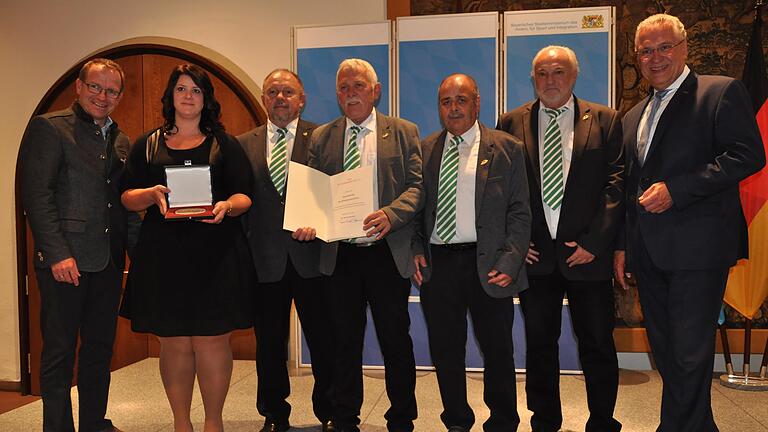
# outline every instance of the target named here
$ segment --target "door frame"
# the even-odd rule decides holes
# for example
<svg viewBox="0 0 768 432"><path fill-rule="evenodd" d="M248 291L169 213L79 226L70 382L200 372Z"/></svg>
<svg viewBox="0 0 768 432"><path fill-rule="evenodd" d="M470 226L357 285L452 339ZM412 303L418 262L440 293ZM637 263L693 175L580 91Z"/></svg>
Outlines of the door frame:
<svg viewBox="0 0 768 432"><path fill-rule="evenodd" d="M56 99L77 77L81 68L86 62L95 58L107 58L113 60L133 55L154 54L176 57L201 66L233 90L257 124L266 124L267 116L257 99L242 81L223 66L197 53L178 47L156 43L132 43L103 50L95 53L80 61L63 74L49 89L42 98L31 115L30 120L37 115L46 113ZM22 394L31 394L30 338L29 311L27 254L31 253L26 248L27 235L26 230L27 223L21 200L19 158L17 158L15 181L16 248L17 266L17 287L18 295L20 360L21 378L20 389Z"/></svg>

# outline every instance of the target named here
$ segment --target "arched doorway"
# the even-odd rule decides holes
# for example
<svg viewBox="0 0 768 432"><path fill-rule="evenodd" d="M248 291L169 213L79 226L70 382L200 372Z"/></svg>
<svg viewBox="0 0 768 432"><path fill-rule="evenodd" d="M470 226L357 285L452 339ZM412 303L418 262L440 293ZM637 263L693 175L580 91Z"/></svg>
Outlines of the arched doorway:
<svg viewBox="0 0 768 432"><path fill-rule="evenodd" d="M214 84L216 96L222 106L222 119L229 133L237 135L264 123L266 115L256 99L241 81L219 64L188 50L159 44L133 44L113 48L97 53L72 67L52 86L37 106L32 116L68 107L76 98L75 83L79 70L86 61L96 57L105 57L116 61L123 67L126 77L125 94L112 117L131 138L137 137L143 132L163 123L160 99L172 67L182 63L195 63L208 71ZM39 394L39 363L42 344L39 321L39 294L32 261L33 242L20 201L18 169L17 165L16 192L17 248L19 284L19 302L22 385L22 393ZM119 318L114 352L111 366L114 370L158 353L158 345L156 338L132 333L128 321ZM255 339L252 331L240 331L233 334L233 348L236 358L253 358L255 351Z"/></svg>

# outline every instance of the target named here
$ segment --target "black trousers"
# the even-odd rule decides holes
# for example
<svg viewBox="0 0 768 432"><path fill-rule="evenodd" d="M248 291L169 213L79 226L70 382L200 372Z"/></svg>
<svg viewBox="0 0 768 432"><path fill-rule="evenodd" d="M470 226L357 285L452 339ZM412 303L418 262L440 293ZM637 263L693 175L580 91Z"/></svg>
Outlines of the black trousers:
<svg viewBox="0 0 768 432"><path fill-rule="evenodd" d="M454 251L441 246L432 245L432 271L431 280L423 284L421 291L421 303L427 325L431 357L435 368L444 409L440 417L446 427L461 426L469 430L476 420L467 400L465 364L467 325L467 310L471 315L473 328L484 359L484 400L490 411L490 416L483 426L484 431L516 431L520 421L516 407L516 381L512 333L514 314L513 298L491 298L483 289L478 278L476 262L476 248Z"/></svg>
<svg viewBox="0 0 768 432"><path fill-rule="evenodd" d="M366 317L366 305L370 306L384 361L386 390L391 406L385 414L388 431L413 431L413 421L417 416L415 393L415 364L412 341L409 332L410 320L408 312L408 300L410 289L410 279L400 277L386 241L367 247L360 247L340 241L335 271L329 280L336 344L334 376L334 390L336 406L334 420L343 427L354 428L360 421L359 416L363 398L362 355Z"/></svg>
<svg viewBox="0 0 768 432"><path fill-rule="evenodd" d="M277 282L259 284L256 309L257 313L254 327L257 341L256 352L256 361L258 385L257 390L257 409L268 421L288 424L291 407L286 400L290 393L290 385L287 367L291 302L294 301L308 346L312 360L312 370L315 381L312 396L314 413L321 422L331 419L333 407L331 397L333 341L329 320L325 277L301 278L289 259L283 279Z"/></svg>
<svg viewBox="0 0 768 432"><path fill-rule="evenodd" d="M75 432L70 395L78 334L81 342L77 357L77 385L79 401L79 431L84 432L111 430L112 422L105 418L110 382L110 366L116 329L117 314L121 290L122 273L110 262L106 269L98 272L81 272L79 286L55 281L49 269L37 269L37 277L41 298L41 326L43 343L40 375L43 406L43 428L45 432Z"/></svg>
<svg viewBox="0 0 768 432"><path fill-rule="evenodd" d="M655 265L644 245L640 245L635 273L647 333L655 362L663 382L660 422L657 432L709 432L718 431L711 409L711 392L717 324L728 274L729 268L692 271L664 271Z"/></svg>
<svg viewBox="0 0 768 432"><path fill-rule="evenodd" d="M585 381L590 415L585 428L585 432L615 432L621 430L621 424L613 418L618 388L618 362L613 336L614 323L614 298L610 281L571 281L566 279L557 270L548 276L529 276L529 288L519 294L525 322L526 342L526 391L528 408L533 412L531 423L533 431L551 432L558 431L562 424L562 416L559 386L559 344L563 295L567 294L572 324L578 341L578 350Z"/></svg>

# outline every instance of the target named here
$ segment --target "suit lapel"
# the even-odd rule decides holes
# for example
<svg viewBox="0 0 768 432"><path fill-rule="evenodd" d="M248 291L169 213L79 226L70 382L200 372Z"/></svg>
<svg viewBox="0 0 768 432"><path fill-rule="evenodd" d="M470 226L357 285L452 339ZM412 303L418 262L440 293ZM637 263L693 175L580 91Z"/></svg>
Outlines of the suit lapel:
<svg viewBox="0 0 768 432"><path fill-rule="evenodd" d="M655 150L662 142L664 135L673 123L673 119L677 118L677 112L685 107L694 106L688 102L695 89L697 82L697 76L692 70L688 76L679 87L666 107L659 118L653 137L652 141L645 159L646 163L650 159Z"/></svg>
<svg viewBox="0 0 768 432"><path fill-rule="evenodd" d="M523 115L523 131L524 135L523 140L525 144L531 171L536 181L536 185L540 185L541 181L538 139L538 112L540 103L538 100L530 105Z"/></svg>
<svg viewBox="0 0 768 432"><path fill-rule="evenodd" d="M307 160L307 147L311 132L311 127L307 127L301 119L299 119L296 130L292 152L290 160L302 164L306 164Z"/></svg>
<svg viewBox="0 0 768 432"><path fill-rule="evenodd" d="M391 149L393 145L393 140L391 128L391 122L389 117L383 115L376 111L376 125L377 129L376 134L376 145L377 161L376 161L378 185L385 185L388 180L385 176L389 168L384 166L385 157L391 153ZM381 195L383 188L378 186L379 203L386 202Z"/></svg>
<svg viewBox="0 0 768 432"><path fill-rule="evenodd" d="M568 193L568 184L570 179L578 169L584 150L588 146L591 129L594 121L589 105L580 101L574 96L574 126L573 146L568 178L565 178L564 193Z"/></svg>
<svg viewBox="0 0 768 432"><path fill-rule="evenodd" d="M332 168L332 173L339 173L343 171L344 147L344 140L346 124L346 117L342 116L335 121L331 126L328 137L328 142L324 150L329 156L327 160L334 161L334 165Z"/></svg>
<svg viewBox="0 0 768 432"><path fill-rule="evenodd" d="M475 200L475 218L479 221L481 206L490 168L493 162L494 148L495 144L491 140L488 132L484 126L480 123L479 127L480 139L480 147L478 151L478 157L476 171Z"/></svg>
<svg viewBox="0 0 768 432"><path fill-rule="evenodd" d="M433 145L427 160L423 175L428 177L425 182L427 186L427 197L434 198L430 200L432 209L428 210L435 210L437 202L437 194L439 178L439 174L447 131L444 129L440 135L437 138Z"/></svg>

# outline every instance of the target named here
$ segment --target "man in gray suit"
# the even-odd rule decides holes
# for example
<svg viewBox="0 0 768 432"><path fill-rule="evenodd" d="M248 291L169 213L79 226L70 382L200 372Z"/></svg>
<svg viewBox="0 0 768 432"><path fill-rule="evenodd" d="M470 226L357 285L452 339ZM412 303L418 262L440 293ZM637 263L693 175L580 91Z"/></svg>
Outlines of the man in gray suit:
<svg viewBox="0 0 768 432"><path fill-rule="evenodd" d="M109 116L121 100L124 87L124 74L118 63L105 59L94 59L83 65L76 83L77 100L67 109L35 117L30 122L21 145L20 159L22 200L34 238L36 273L41 299L41 326L43 341L40 378L43 403L43 430L48 431L74 431L70 392L78 334L81 342L78 356L79 430L85 432L115 430L110 420L105 419L110 379L110 366L128 237L128 213L121 204L119 187L124 163L129 150L129 139ZM136 215L132 214L134 223L138 222Z"/></svg>
<svg viewBox="0 0 768 432"><path fill-rule="evenodd" d="M330 276L330 298L336 341L334 382L337 430L358 431L359 417L363 395L362 372L361 367L364 330L366 323L366 304L370 306L384 359L387 393L392 406L385 415L389 431L412 431L417 413L415 395L415 362L409 328L408 300L410 289L410 276L415 272L410 242L414 232L413 220L422 200L421 154L417 127L410 122L380 114L373 107L382 90L375 71L368 62L358 59L347 59L340 64L336 79L337 99L345 115L318 128L312 133L308 165L331 175L362 166L374 166L375 207L380 209L364 218L365 237L321 244L320 271ZM295 236L301 240L314 238L313 230L296 230Z"/></svg>
<svg viewBox="0 0 768 432"><path fill-rule="evenodd" d="M478 122L480 98L476 82L469 75L455 74L444 79L439 88L438 102L440 117L445 129L423 140L425 205L417 220L418 230L414 239L416 272L413 280L421 286L421 303L427 325L431 356L435 367L444 408L441 418L449 432L468 432L474 423L474 415L467 401L465 372L466 316L470 311L473 326L484 360L485 401L490 410L490 416L483 426L484 431L515 431L520 423L516 408L516 389L512 334L514 311L513 295L528 287L524 263L528 247L531 220L525 164L522 144L512 136L486 127Z"/></svg>
<svg viewBox="0 0 768 432"><path fill-rule="evenodd" d="M268 113L268 123L237 137L251 163L254 175L253 200L257 208L243 216L243 220L259 282L254 327L257 340L256 352L258 384L257 389L257 406L259 413L265 417L263 432L287 431L290 427L289 420L291 406L285 399L291 394L287 366L287 351L289 336L291 301L294 300L311 355L315 383L312 396L314 412L323 425L322 431L334 431L331 419L332 409L330 392L332 341L326 317L325 293L326 285L318 270L320 240L301 242L291 238L291 233L282 230L289 161L306 164L309 138L316 125L299 118L305 103L303 84L296 74L286 69L278 69L267 74L262 87L262 101Z"/></svg>

